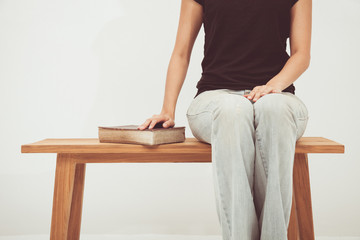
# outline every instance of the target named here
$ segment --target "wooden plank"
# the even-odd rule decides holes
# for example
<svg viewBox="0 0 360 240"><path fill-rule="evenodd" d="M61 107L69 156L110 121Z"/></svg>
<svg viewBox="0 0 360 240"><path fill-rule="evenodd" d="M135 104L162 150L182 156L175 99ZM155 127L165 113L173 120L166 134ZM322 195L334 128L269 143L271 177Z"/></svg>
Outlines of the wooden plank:
<svg viewBox="0 0 360 240"><path fill-rule="evenodd" d="M194 138L187 138L183 143L175 143L152 146L133 144L105 143L100 143L97 138L85 138L83 139L45 139L34 143L22 145L21 149L23 153L167 153L171 152L174 153L192 153L211 152L211 145L199 141Z"/></svg>
<svg viewBox="0 0 360 240"><path fill-rule="evenodd" d="M295 154L294 170L293 174L295 195L296 209L297 216L299 229L300 239L309 240L315 240L313 221L312 209L311 194L310 183L307 154Z"/></svg>
<svg viewBox="0 0 360 240"><path fill-rule="evenodd" d="M133 144L104 143L100 143L98 138L79 138L65 139L52 138L46 139L37 142L21 145L21 153L156 153L160 154L167 153L207 153L211 152L211 145L207 143L201 142L194 138L187 138L183 143L175 143L152 146ZM344 145L326 138L320 137L301 137L296 144L296 153L344 153Z"/></svg>

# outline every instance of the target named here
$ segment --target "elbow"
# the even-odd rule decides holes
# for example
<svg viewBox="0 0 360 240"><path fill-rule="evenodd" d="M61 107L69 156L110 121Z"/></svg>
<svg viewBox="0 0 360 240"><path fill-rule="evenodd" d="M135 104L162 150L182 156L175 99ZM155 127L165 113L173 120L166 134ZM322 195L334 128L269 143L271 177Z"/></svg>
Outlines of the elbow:
<svg viewBox="0 0 360 240"><path fill-rule="evenodd" d="M179 60L184 61L189 63L190 62L191 54L191 53L184 51L178 52L180 51L174 51L172 57L173 57Z"/></svg>
<svg viewBox="0 0 360 240"><path fill-rule="evenodd" d="M303 66L305 70L309 68L311 60L311 56L310 53L302 51L298 51L292 55L297 56L294 58L298 59L299 63Z"/></svg>

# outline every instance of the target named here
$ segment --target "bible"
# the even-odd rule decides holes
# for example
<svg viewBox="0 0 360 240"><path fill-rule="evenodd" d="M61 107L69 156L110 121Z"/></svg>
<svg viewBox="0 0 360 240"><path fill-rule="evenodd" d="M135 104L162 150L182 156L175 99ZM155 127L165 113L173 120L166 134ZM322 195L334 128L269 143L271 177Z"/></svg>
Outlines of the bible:
<svg viewBox="0 0 360 240"><path fill-rule="evenodd" d="M137 129L138 125L132 125L110 126L98 126L98 134L100 143L125 143L132 144L155 145L166 144L170 143L185 142L185 127L174 127L166 128L162 127L163 122L159 122L151 129L147 128L142 130Z"/></svg>

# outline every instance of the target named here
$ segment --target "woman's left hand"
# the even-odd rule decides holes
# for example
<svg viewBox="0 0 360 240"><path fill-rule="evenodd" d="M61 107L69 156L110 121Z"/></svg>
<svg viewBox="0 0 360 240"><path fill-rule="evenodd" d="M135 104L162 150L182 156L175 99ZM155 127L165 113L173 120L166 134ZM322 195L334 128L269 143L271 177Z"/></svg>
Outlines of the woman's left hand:
<svg viewBox="0 0 360 240"><path fill-rule="evenodd" d="M245 97L255 102L256 101L261 97L267 94L272 93L277 93L281 92L281 89L278 88L273 86L267 85L262 85L254 87L252 91L248 94L242 95Z"/></svg>

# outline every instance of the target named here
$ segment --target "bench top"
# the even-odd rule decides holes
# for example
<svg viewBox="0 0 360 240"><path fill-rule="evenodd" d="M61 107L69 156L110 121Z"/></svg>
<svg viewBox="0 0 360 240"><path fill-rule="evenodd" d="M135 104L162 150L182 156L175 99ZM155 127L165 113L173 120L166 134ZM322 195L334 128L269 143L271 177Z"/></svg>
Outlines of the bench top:
<svg viewBox="0 0 360 240"><path fill-rule="evenodd" d="M28 144L21 145L21 152L24 153L160 153L158 154L165 153L167 154L172 153L178 154L185 153L189 154L194 153L198 154L201 153L211 153L211 145L207 143L201 142L194 138L187 138L183 143L174 143L151 146L135 144L103 143L99 142L98 138L72 138L68 139L64 138L49 138L43 140ZM344 153L344 145L341 144L332 140L321 137L301 137L296 144L296 153Z"/></svg>

